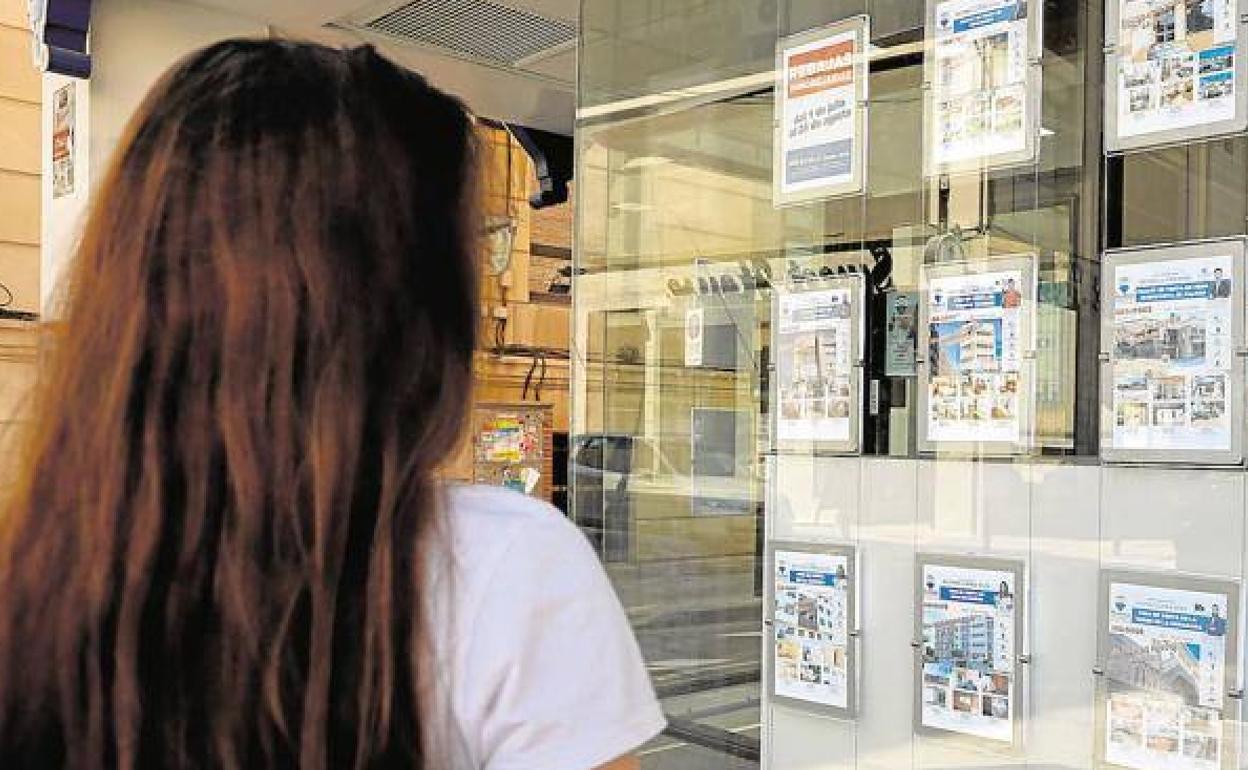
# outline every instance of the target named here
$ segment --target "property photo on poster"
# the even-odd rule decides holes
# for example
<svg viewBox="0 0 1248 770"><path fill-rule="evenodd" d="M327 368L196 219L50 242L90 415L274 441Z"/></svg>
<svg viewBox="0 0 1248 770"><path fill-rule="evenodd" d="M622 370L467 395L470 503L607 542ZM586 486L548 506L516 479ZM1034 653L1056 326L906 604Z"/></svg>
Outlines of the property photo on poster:
<svg viewBox="0 0 1248 770"><path fill-rule="evenodd" d="M1113 265L1110 292L1112 300L1111 400L1104 418L1111 422L1110 443L1115 450L1231 451L1233 444L1232 418L1239 410L1234 406L1233 369L1238 365L1235 350L1235 258L1229 255L1141 261L1109 259Z"/></svg>
<svg viewBox="0 0 1248 770"><path fill-rule="evenodd" d="M777 131L775 197L778 204L858 192L863 189L866 82L863 43L867 38L865 17L859 17L824 29L787 38L779 42L776 93Z"/></svg>
<svg viewBox="0 0 1248 770"><path fill-rule="evenodd" d="M850 705L849 628L852 584L849 553L816 553L777 549L774 553L774 643L773 690L775 695L838 709L848 709Z"/></svg>
<svg viewBox="0 0 1248 770"><path fill-rule="evenodd" d="M1030 64L1032 57L1027 0L945 0L935 4L931 45L933 56L929 159L929 172L940 172L951 166L976 165L992 166L998 162L1017 162L1031 147L1030 101L1028 93Z"/></svg>
<svg viewBox="0 0 1248 770"><path fill-rule="evenodd" d="M779 294L776 329L776 391L778 399L777 439L781 441L817 441L844 442L852 439L853 416L859 407L855 373L857 363L853 293L849 287Z"/></svg>
<svg viewBox="0 0 1248 770"><path fill-rule="evenodd" d="M1116 125L1118 139L1153 137L1165 142L1166 133L1235 119L1236 112L1237 68L1237 50L1240 4L1237 0L1109 0L1117 6L1117 29L1108 31L1116 35L1115 70L1108 75L1116 78Z"/></svg>
<svg viewBox="0 0 1248 770"><path fill-rule="evenodd" d="M986 272L932 277L927 283L928 365L926 433L928 442L1020 443L1024 437L1020 408L1023 386L1025 275L1021 268Z"/></svg>
<svg viewBox="0 0 1248 770"><path fill-rule="evenodd" d="M1228 620L1231 597L1225 593L1190 590L1133 582L1110 582L1106 597L1108 601L1104 670L1106 691L1103 757L1107 764L1124 768L1180 770L1218 770L1223 766L1224 742L1224 712L1227 676L1228 636L1234 636Z"/></svg>
<svg viewBox="0 0 1248 770"><path fill-rule="evenodd" d="M1006 743L1014 742L1014 723L1017 716L1017 687L1015 666L1016 610L1020 588L1016 571L932 563L921 563L922 630L922 669L920 686L921 727Z"/></svg>

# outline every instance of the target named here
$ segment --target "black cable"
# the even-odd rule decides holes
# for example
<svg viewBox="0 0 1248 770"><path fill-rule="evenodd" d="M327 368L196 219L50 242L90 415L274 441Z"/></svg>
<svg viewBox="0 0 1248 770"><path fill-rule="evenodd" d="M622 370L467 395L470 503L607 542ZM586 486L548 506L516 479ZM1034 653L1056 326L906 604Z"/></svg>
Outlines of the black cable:
<svg viewBox="0 0 1248 770"><path fill-rule="evenodd" d="M534 356L529 370L525 378L521 401L527 401L527 399L533 375L537 367L538 357Z"/></svg>
<svg viewBox="0 0 1248 770"><path fill-rule="evenodd" d="M547 360L544 353L539 352L536 360L540 360L541 364L541 373L536 387L535 396L535 400L541 402L541 390L545 383L547 375Z"/></svg>
<svg viewBox="0 0 1248 770"><path fill-rule="evenodd" d="M0 320L33 321L39 320L38 313L26 311L12 310L9 309L15 301L15 297L13 293L6 284L0 283Z"/></svg>
<svg viewBox="0 0 1248 770"><path fill-rule="evenodd" d="M505 331L507 320L506 318L498 318L495 324L495 351L497 355L502 355L506 348L505 341Z"/></svg>

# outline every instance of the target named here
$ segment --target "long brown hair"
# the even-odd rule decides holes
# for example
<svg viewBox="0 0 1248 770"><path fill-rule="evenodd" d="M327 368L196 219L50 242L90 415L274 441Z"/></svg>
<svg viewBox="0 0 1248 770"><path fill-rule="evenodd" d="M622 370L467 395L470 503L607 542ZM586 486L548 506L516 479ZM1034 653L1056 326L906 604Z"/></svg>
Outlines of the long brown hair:
<svg viewBox="0 0 1248 770"><path fill-rule="evenodd" d="M473 128L461 104L366 48L343 51L287 41L227 41L193 54L163 76L134 118L89 213L16 487L0 520L0 766L7 768L432 768L421 711L430 685L424 562L438 533L435 469L456 442L465 414L475 336Z"/></svg>

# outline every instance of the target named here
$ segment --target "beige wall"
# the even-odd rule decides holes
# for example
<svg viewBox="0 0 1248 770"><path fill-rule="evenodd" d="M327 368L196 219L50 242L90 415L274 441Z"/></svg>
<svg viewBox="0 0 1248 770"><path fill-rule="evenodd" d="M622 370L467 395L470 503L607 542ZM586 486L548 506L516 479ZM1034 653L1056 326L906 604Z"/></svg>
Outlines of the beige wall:
<svg viewBox="0 0 1248 770"><path fill-rule="evenodd" d="M26 310L37 310L39 295L40 189L40 124L41 76L32 64L30 34L25 27L25 0L0 0L0 279L15 295L14 307Z"/></svg>
<svg viewBox="0 0 1248 770"><path fill-rule="evenodd" d="M13 295L12 309L38 311L40 303L40 157L41 75L32 65L30 34L26 26L25 0L0 0L0 281ZM0 482L11 465L13 432L24 417L29 388L34 378L34 324L0 320ZM7 296L0 290L0 302Z"/></svg>

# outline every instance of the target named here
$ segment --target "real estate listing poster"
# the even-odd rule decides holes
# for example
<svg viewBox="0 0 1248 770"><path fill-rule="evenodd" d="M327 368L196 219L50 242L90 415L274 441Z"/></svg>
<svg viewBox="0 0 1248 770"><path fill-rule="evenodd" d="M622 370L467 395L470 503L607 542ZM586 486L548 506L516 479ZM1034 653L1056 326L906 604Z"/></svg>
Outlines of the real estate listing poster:
<svg viewBox="0 0 1248 770"><path fill-rule="evenodd" d="M76 82L71 82L57 89L53 94L51 157L52 179L52 193L54 200L73 194L75 189L75 152L76 108L75 104Z"/></svg>
<svg viewBox="0 0 1248 770"><path fill-rule="evenodd" d="M703 362L705 320L705 310L699 307L686 310L685 319L684 352L684 366L689 367L701 367Z"/></svg>
<svg viewBox="0 0 1248 770"><path fill-rule="evenodd" d="M812 552L777 545L773 552L774 590L772 691L775 696L843 711L850 710L852 677L850 639L853 586L852 551Z"/></svg>
<svg viewBox="0 0 1248 770"><path fill-rule="evenodd" d="M920 558L920 571L922 667L921 671L919 726L924 729L952 733L1003 743L1014 743L1019 695L1016 666L1021 569L941 563Z"/></svg>
<svg viewBox="0 0 1248 770"><path fill-rule="evenodd" d="M775 335L777 409L776 436L779 442L810 441L856 444L853 434L858 408L856 332L854 290L847 286L779 294Z"/></svg>
<svg viewBox="0 0 1248 770"><path fill-rule="evenodd" d="M906 292L894 291L887 294L886 317L885 369L886 377L913 377L916 373L918 322L918 294L914 292Z"/></svg>
<svg viewBox="0 0 1248 770"><path fill-rule="evenodd" d="M930 45L932 59L929 128L928 171L933 174L959 167L990 167L1023 161L1034 152L1033 104L1028 91L1031 77L1032 43L1030 4L1027 0L945 0L934 4Z"/></svg>
<svg viewBox="0 0 1248 770"><path fill-rule="evenodd" d="M1146 450L1231 452L1234 440L1232 421L1235 416L1233 370L1239 365L1235 352L1236 258L1229 254L1149 261L1123 260L1111 255L1112 348L1110 352L1111 401L1105 418L1111 421L1110 446L1114 450ZM1183 460L1183 454L1173 454L1175 460Z"/></svg>
<svg viewBox="0 0 1248 770"><path fill-rule="evenodd" d="M1220 770L1228 753L1225 709L1228 677L1228 639L1234 639L1232 594L1221 590L1199 590L1112 577L1107 579L1104 638L1102 645L1104 692L1101 754L1105 764L1143 770Z"/></svg>
<svg viewBox="0 0 1248 770"><path fill-rule="evenodd" d="M1116 78L1113 106L1107 143L1112 150L1124 145L1141 146L1191 137L1190 129L1220 134L1217 124L1236 120L1240 70L1237 65L1240 3L1235 0L1109 0L1113 62L1109 77Z"/></svg>
<svg viewBox="0 0 1248 770"><path fill-rule="evenodd" d="M865 42L868 38L866 17L859 17L781 40L777 48L776 118L777 122L774 197L778 205L861 192L864 188L866 124L866 91Z"/></svg>
<svg viewBox="0 0 1248 770"><path fill-rule="evenodd" d="M927 408L924 417L926 443L1021 444L1025 437L1020 403L1024 390L1025 304L1030 304L1025 270L1019 268L930 277L927 282Z"/></svg>

